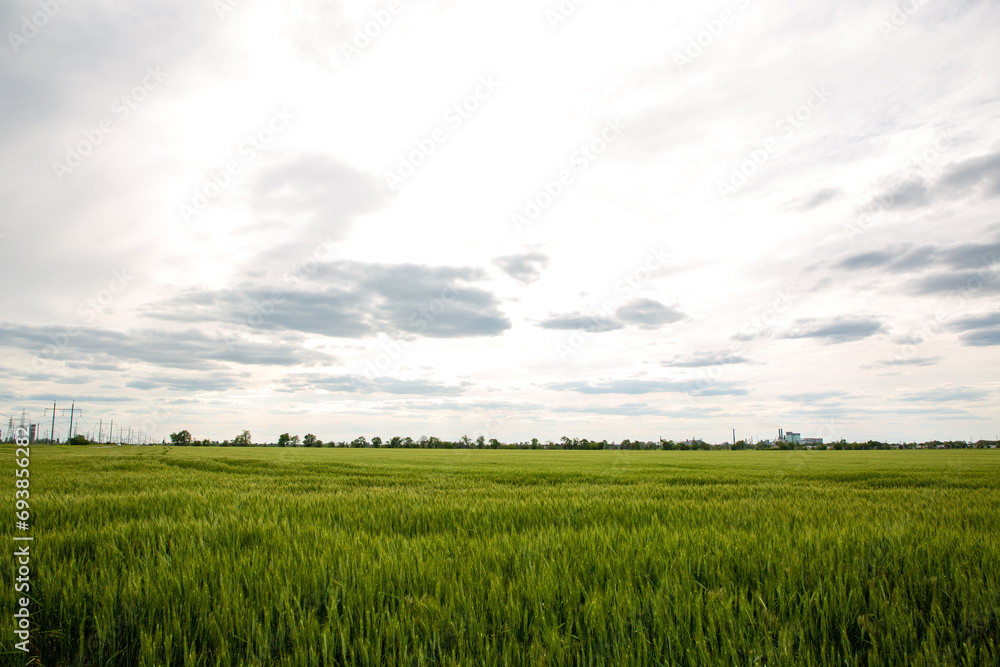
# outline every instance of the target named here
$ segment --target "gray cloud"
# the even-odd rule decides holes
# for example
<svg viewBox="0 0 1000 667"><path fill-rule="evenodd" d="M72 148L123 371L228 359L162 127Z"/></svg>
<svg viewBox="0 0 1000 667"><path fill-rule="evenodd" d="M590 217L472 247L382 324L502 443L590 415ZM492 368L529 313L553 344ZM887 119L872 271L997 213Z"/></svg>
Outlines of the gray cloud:
<svg viewBox="0 0 1000 667"><path fill-rule="evenodd" d="M949 166L937 184L940 189L957 193L962 193L981 184L985 183L985 193L988 198L1000 195L1000 152L969 159Z"/></svg>
<svg viewBox="0 0 1000 667"><path fill-rule="evenodd" d="M260 230L284 230L291 222L296 227L295 240L279 243L264 256L285 260L290 256L306 256L309 251L308 245L313 238L340 239L346 235L358 215L376 209L386 198L385 185L377 178L347 166L326 155L303 153L282 157L273 163L254 180L247 196L247 201L259 223Z"/></svg>
<svg viewBox="0 0 1000 667"><path fill-rule="evenodd" d="M827 344L838 344L862 340L878 333L883 330L883 324L878 320L871 318L859 318L841 317L824 321L810 320L799 320L794 328L786 332L781 336L786 339L796 339L811 338L818 339Z"/></svg>
<svg viewBox="0 0 1000 667"><path fill-rule="evenodd" d="M50 393L34 393L30 394L6 393L0 394L0 398L21 402L34 401L49 404L54 401L60 404L67 404L73 402L80 404L95 403L125 403L134 402L138 399L133 396L109 396Z"/></svg>
<svg viewBox="0 0 1000 667"><path fill-rule="evenodd" d="M749 363L749 359L745 357L726 352L696 352L684 357L677 356L672 359L661 362L661 366L670 367L696 368Z"/></svg>
<svg viewBox="0 0 1000 667"><path fill-rule="evenodd" d="M907 181L895 184L891 188L880 193L869 202L869 207L882 206L889 210L907 210L927 206L930 202L930 187L923 178L916 177Z"/></svg>
<svg viewBox="0 0 1000 667"><path fill-rule="evenodd" d="M915 246L911 244L893 246L883 250L869 252L848 256L835 264L836 268L851 270L860 270L880 268L893 272L908 272L924 268L934 261L939 254L938 248L931 245Z"/></svg>
<svg viewBox="0 0 1000 667"><path fill-rule="evenodd" d="M886 359L862 365L861 368L865 369L903 367L901 366L923 367L937 365L943 360L943 357L923 357L901 358Z"/></svg>
<svg viewBox="0 0 1000 667"><path fill-rule="evenodd" d="M1000 327L1000 311L992 313L966 317L954 320L948 323L948 328L953 331L965 331L990 328L995 327Z"/></svg>
<svg viewBox="0 0 1000 667"><path fill-rule="evenodd" d="M910 334L906 334L894 337L892 342L902 345L918 345L923 343L926 339L923 335L912 333Z"/></svg>
<svg viewBox="0 0 1000 667"><path fill-rule="evenodd" d="M903 244L846 256L832 263L834 269L856 272L863 271L879 271L885 273L915 274L904 288L913 295L928 295L955 292L967 296L1000 292L1000 282L995 279L999 270L1000 241L994 233L991 238L982 241L966 242L948 246L928 244L921 245Z"/></svg>
<svg viewBox="0 0 1000 667"><path fill-rule="evenodd" d="M19 45L15 54L8 33L22 33L22 17L31 17L42 9L37 3L24 0L7 0L0 11L4 37L0 57L0 89L18 91L18 96L5 96L0 103L0 117L21 123L39 124L66 113L77 114L96 100L103 104L135 83L147 65L163 65L170 69L169 63L196 54L218 36L216 11L209 5L193 8L181 2L160 2L138 6L130 6L94 3L60 7L60 12L50 19L27 44ZM101 77L91 76L97 70Z"/></svg>
<svg viewBox="0 0 1000 667"><path fill-rule="evenodd" d="M230 391L245 386L250 374L244 373L210 372L187 377L160 375L147 377L130 381L125 384L126 387L143 391L148 391L156 389L164 389L188 393L193 392L217 392Z"/></svg>
<svg viewBox="0 0 1000 667"><path fill-rule="evenodd" d="M853 396L849 391L836 391L814 392L805 392L793 394L787 394L778 396L781 400L805 404L810 404L836 402L838 403Z"/></svg>
<svg viewBox="0 0 1000 667"><path fill-rule="evenodd" d="M304 349L293 343L283 342L254 342L242 340L229 340L204 334L196 330L170 331L148 329L123 332L94 328L79 328L70 336L63 326L42 326L1 324L0 337L6 346L26 349L43 358L87 365L115 365L119 362L136 362L174 368L193 370L208 370L220 368L220 362L253 365L298 365L332 361L332 357Z"/></svg>
<svg viewBox="0 0 1000 667"><path fill-rule="evenodd" d="M977 331L964 334L959 337L962 343L969 346L978 347L996 346L1000 344L1000 328L996 329Z"/></svg>
<svg viewBox="0 0 1000 667"><path fill-rule="evenodd" d="M455 396L464 394L466 389L462 386L448 385L421 379L409 380L385 377L370 379L363 376L333 376L309 374L295 374L283 378L281 390L286 392L319 391L338 393L361 393L365 394L380 393L396 395Z"/></svg>
<svg viewBox="0 0 1000 667"><path fill-rule="evenodd" d="M497 258L494 262L502 271L512 278L526 285L533 283L541 278L542 270L548 267L550 259L547 255L536 251Z"/></svg>
<svg viewBox="0 0 1000 667"><path fill-rule="evenodd" d="M909 284L911 293L919 295L929 295L949 293L953 293L965 296L988 295L1000 292L1000 281L996 280L992 274L981 272L967 271L963 272L937 273L916 279Z"/></svg>
<svg viewBox="0 0 1000 667"><path fill-rule="evenodd" d="M875 268L884 266L893 260L893 254L889 251L875 251L854 255L846 258L837 263L837 267L851 270Z"/></svg>
<svg viewBox="0 0 1000 667"><path fill-rule="evenodd" d="M919 176L898 183L874 197L867 207L883 207L889 210L906 210L928 206L936 201L952 199L983 185L982 192L988 199L1000 195L1000 151L949 165L941 177L934 184Z"/></svg>
<svg viewBox="0 0 1000 667"><path fill-rule="evenodd" d="M577 413L606 416L622 416L637 417L650 416L699 419L713 416L714 410L694 408L676 411L666 410L661 407L651 406L645 403L628 403L616 406L560 406L551 409L554 413L573 414Z"/></svg>
<svg viewBox="0 0 1000 667"><path fill-rule="evenodd" d="M621 306L615 311L614 316L590 315L581 313L555 314L539 323L541 328L561 330L577 330L596 333L619 330L631 325L647 330L654 329L685 319L686 315L677 310L652 299L640 298L631 301Z"/></svg>
<svg viewBox="0 0 1000 667"><path fill-rule="evenodd" d="M983 242L961 243L945 249L941 253L942 260L953 268L960 269L968 269L973 267L997 269L998 254L1000 256L1000 238L994 240Z"/></svg>
<svg viewBox="0 0 1000 667"><path fill-rule="evenodd" d="M840 189L835 188L824 188L801 200L795 207L798 210L803 212L811 210L821 205L838 197L842 194Z"/></svg>
<svg viewBox="0 0 1000 667"><path fill-rule="evenodd" d="M5 368L0 371L0 377L4 377L12 379L19 379L31 383L51 382L56 384L71 385L81 385L89 382L90 378L83 376L69 376L61 374L42 372L26 372L14 369L9 369Z"/></svg>
<svg viewBox="0 0 1000 667"><path fill-rule="evenodd" d="M83 361L81 362L66 362L66 367L78 370L86 370L102 372L122 372L127 370L127 366L120 363L110 362Z"/></svg>
<svg viewBox="0 0 1000 667"><path fill-rule="evenodd" d="M925 390L907 392L900 395L899 400L910 402L941 402L964 401L979 401L984 400L990 396L990 391L973 387L944 386Z"/></svg>
<svg viewBox="0 0 1000 667"><path fill-rule="evenodd" d="M578 381L547 384L546 388L555 391L565 391L592 395L615 394L638 395L656 393L682 393L700 396L725 396L748 395L747 390L732 383L697 380L684 381L678 380L635 380L613 380L601 382Z"/></svg>
<svg viewBox="0 0 1000 667"><path fill-rule="evenodd" d="M650 299L636 299L618 308L616 314L624 323L636 325L643 329L655 329L685 319L686 315L675 309L668 307L657 301Z"/></svg>
<svg viewBox="0 0 1000 667"><path fill-rule="evenodd" d="M309 276L290 287L241 286L213 291L193 291L145 307L142 312L149 317L190 322L220 322L262 330L303 332L338 338L360 338L381 333L389 335L414 335L435 338L451 338L499 335L511 327L510 322L500 310L497 298L485 289L464 284L485 279L485 273L481 269L437 267L410 264L392 265L339 261L313 265Z"/></svg>
<svg viewBox="0 0 1000 667"><path fill-rule="evenodd" d="M580 330L595 333L619 330L625 327L620 321L612 318L597 316L590 316L578 313L555 315L539 323L540 327L547 329L562 330Z"/></svg>

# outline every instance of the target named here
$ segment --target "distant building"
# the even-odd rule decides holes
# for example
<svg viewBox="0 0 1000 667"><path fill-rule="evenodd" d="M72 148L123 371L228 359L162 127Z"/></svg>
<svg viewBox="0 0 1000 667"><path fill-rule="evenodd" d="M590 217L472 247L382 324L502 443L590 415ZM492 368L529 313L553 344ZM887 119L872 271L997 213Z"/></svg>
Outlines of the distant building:
<svg viewBox="0 0 1000 667"><path fill-rule="evenodd" d="M801 444L812 446L825 444L823 438L801 438Z"/></svg>
<svg viewBox="0 0 1000 667"><path fill-rule="evenodd" d="M779 434L776 442L784 442L789 443L800 444L801 438L801 434L793 432L786 432L782 429L779 429Z"/></svg>

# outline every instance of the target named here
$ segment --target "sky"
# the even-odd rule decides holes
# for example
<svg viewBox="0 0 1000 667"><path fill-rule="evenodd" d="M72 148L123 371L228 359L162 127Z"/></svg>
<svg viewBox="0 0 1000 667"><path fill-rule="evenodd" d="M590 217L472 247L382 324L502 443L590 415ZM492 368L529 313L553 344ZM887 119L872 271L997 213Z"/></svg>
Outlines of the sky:
<svg viewBox="0 0 1000 667"><path fill-rule="evenodd" d="M1000 8L996 1L682 2L643 0L337 2L260 0L89 2L11 0L0 4L0 202L0 274L4 284L0 332L0 415L28 415L47 434L56 402L56 436L65 438L72 401L78 431L95 433L112 420L157 442L179 429L219 441L249 429L257 442L273 442L284 432L333 440L393 435L557 440L563 436L613 440L771 438L781 428L828 440L995 439L1000 431Z"/></svg>

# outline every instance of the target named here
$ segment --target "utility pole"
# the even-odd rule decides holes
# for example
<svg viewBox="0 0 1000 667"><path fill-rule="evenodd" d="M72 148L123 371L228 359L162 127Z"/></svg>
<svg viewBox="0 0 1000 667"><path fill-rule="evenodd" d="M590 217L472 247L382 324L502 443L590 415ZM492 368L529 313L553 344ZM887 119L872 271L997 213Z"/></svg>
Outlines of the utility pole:
<svg viewBox="0 0 1000 667"><path fill-rule="evenodd" d="M102 432L103 434L102 428L103 424L103 420L101 417L99 424L99 436L97 441L101 443L102 437Z"/></svg>
<svg viewBox="0 0 1000 667"><path fill-rule="evenodd" d="M734 428L733 430L733 443L734 447L736 443L736 433Z"/></svg>
<svg viewBox="0 0 1000 667"><path fill-rule="evenodd" d="M54 443L56 442L55 431L55 419L57 408L57 404L54 400L52 411L52 417L50 429L50 442ZM69 437L73 437L73 423L75 415L75 402L73 402L70 411L70 426ZM59 410L65 415L67 411L65 408ZM46 413L50 408L46 408ZM80 411L82 414L83 410Z"/></svg>
<svg viewBox="0 0 1000 667"><path fill-rule="evenodd" d="M113 418L112 418L110 427L109 432L109 443L107 444L113 444L113 442L112 442L114 438L113 433Z"/></svg>

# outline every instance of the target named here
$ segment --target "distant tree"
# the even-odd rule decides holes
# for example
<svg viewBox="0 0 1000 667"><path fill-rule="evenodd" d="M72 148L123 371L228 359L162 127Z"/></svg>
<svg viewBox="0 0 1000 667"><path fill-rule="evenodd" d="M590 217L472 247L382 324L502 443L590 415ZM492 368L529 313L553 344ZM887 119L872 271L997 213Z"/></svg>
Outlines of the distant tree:
<svg viewBox="0 0 1000 667"><path fill-rule="evenodd" d="M738 440L732 447L733 450L740 451L747 449L747 443L743 440Z"/></svg>
<svg viewBox="0 0 1000 667"><path fill-rule="evenodd" d="M539 445L539 440L536 438L532 438L531 443L531 449L538 449Z"/></svg>
<svg viewBox="0 0 1000 667"><path fill-rule="evenodd" d="M232 442L232 446L247 447L252 445L252 438L251 433L247 430L243 430L241 434L235 437Z"/></svg>
<svg viewBox="0 0 1000 667"><path fill-rule="evenodd" d="M494 438L489 440L489 444L491 448L496 449L500 448L501 444L498 439Z"/></svg>
<svg viewBox="0 0 1000 667"><path fill-rule="evenodd" d="M382 446L383 442L381 438L378 436L376 436L372 438L371 442L372 446L377 448Z"/></svg>
<svg viewBox="0 0 1000 667"><path fill-rule="evenodd" d="M290 444L292 446L298 446L301 444L301 440L299 436L295 435L291 437Z"/></svg>
<svg viewBox="0 0 1000 667"><path fill-rule="evenodd" d="M395 436L390 439L389 447L394 448L401 448L403 445L403 438L399 436Z"/></svg>
<svg viewBox="0 0 1000 667"><path fill-rule="evenodd" d="M66 444L76 446L93 444L84 436L78 434L68 439Z"/></svg>
<svg viewBox="0 0 1000 667"><path fill-rule="evenodd" d="M367 439L363 436L357 438L350 443L351 448L363 448L368 446Z"/></svg>
<svg viewBox="0 0 1000 667"><path fill-rule="evenodd" d="M280 447L284 447L288 446L291 440L291 437L289 433L284 433L279 436L277 445Z"/></svg>
<svg viewBox="0 0 1000 667"><path fill-rule="evenodd" d="M473 440L467 435L464 435L460 437L459 443L462 448L471 448L473 444Z"/></svg>
<svg viewBox="0 0 1000 667"><path fill-rule="evenodd" d="M480 449L484 448L486 444L485 438L482 434L476 438L476 447Z"/></svg>
<svg viewBox="0 0 1000 667"><path fill-rule="evenodd" d="M310 433L305 435L303 439L303 445L307 447L322 447L322 442L318 440L316 436Z"/></svg>
<svg viewBox="0 0 1000 667"><path fill-rule="evenodd" d="M186 446L192 444L192 437L188 430L182 430L181 432L170 434L171 443L175 445Z"/></svg>
<svg viewBox="0 0 1000 667"><path fill-rule="evenodd" d="M403 440L402 444L404 448L415 448L415 443L411 437L407 436Z"/></svg>

